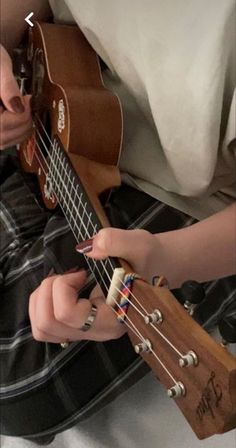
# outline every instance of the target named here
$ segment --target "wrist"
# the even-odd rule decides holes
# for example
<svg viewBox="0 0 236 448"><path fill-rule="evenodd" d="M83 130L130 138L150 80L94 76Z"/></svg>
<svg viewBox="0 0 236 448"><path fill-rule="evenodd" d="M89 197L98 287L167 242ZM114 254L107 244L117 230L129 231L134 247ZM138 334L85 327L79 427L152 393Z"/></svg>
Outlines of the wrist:
<svg viewBox="0 0 236 448"><path fill-rule="evenodd" d="M189 247L185 238L186 234L183 231L187 229L182 229L173 231L160 233L155 235L156 245L155 243L156 251L156 275L162 275L166 278L171 289L180 287L183 282L188 279L188 269L190 261ZM152 269L154 270L154 265Z"/></svg>

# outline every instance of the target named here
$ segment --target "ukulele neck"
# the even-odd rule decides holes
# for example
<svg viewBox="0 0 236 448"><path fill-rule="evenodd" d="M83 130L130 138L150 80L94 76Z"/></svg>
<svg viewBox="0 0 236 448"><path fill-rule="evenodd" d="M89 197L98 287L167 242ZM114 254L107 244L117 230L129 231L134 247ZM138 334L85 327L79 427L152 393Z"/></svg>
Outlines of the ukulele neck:
<svg viewBox="0 0 236 448"><path fill-rule="evenodd" d="M62 145L56 136L50 149L49 164L49 168L46 181L46 196L55 195L55 199L60 206L72 232L77 242L93 238L98 231L103 227L93 207L84 187L81 182L72 165ZM100 286L106 297L115 269L121 266L119 262L116 258L109 257L105 260L101 260L87 259L88 264L94 275L96 281Z"/></svg>

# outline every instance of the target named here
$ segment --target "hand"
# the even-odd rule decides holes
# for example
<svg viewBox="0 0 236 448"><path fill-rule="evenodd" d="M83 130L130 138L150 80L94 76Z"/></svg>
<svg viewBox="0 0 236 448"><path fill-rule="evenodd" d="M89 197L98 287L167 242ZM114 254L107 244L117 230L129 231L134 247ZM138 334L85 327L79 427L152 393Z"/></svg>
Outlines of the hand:
<svg viewBox="0 0 236 448"><path fill-rule="evenodd" d="M125 325L119 323L114 312L110 307L106 305L105 300L100 291L96 287L92 292L89 300L81 298L78 301L78 291L84 286L86 278L86 274L83 270L78 272L70 273L48 277L41 284L30 296L29 307L29 314L31 322L32 334L37 341L45 341L55 343L61 343L66 341L89 340L104 341L121 337L126 331ZM97 315L89 331L85 332L78 330L85 322L91 310L92 303L97 306Z"/></svg>
<svg viewBox="0 0 236 448"><path fill-rule="evenodd" d="M24 140L30 135L32 128L32 123L30 105L30 96L22 96L17 83L14 77L12 69L12 63L10 57L2 45L0 45L0 59L1 63L0 68L0 77L1 81L0 86L0 98L1 102L0 107L0 150L16 145Z"/></svg>
<svg viewBox="0 0 236 448"><path fill-rule="evenodd" d="M107 228L99 231L97 235L91 240L83 242L76 247L77 251L86 255L91 258L98 259L104 259L110 256L118 257L127 261L131 266L133 271L140 275L149 282L151 282L152 278L158 274L163 275L163 272L159 272L158 268L161 269L160 263L158 263L160 245L159 245L156 237L148 231L142 229L130 230L124 230L113 228Z"/></svg>

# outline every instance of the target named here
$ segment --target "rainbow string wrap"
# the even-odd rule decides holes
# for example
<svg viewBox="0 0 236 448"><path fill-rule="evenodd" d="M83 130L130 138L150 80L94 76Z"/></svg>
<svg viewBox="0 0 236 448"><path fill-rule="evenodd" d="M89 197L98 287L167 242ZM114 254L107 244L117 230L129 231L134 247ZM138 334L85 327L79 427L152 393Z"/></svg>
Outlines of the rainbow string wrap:
<svg viewBox="0 0 236 448"><path fill-rule="evenodd" d="M129 300L130 294L132 290L133 283L135 279L141 279L141 278L138 274L132 273L130 273L125 275L123 283L124 285L120 292L121 296L120 303L118 309L116 310L117 314L117 318L120 323L124 323L128 309L129 305Z"/></svg>

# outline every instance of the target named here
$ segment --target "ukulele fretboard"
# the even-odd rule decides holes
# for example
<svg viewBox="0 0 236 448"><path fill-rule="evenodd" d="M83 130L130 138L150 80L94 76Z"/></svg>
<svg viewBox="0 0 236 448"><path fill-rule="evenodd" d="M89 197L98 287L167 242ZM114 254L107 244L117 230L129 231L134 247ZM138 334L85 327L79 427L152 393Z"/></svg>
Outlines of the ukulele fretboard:
<svg viewBox="0 0 236 448"><path fill-rule="evenodd" d="M102 227L101 223L78 176L75 171L59 139L55 137L52 145L50 149L49 164L49 168L46 185L47 193L49 195L55 194L56 198L71 229L77 242L80 242L94 237ZM113 274L115 268L121 266L117 259L110 257L103 261L87 259L88 264L94 275L97 282L100 286L105 296L106 296Z"/></svg>

